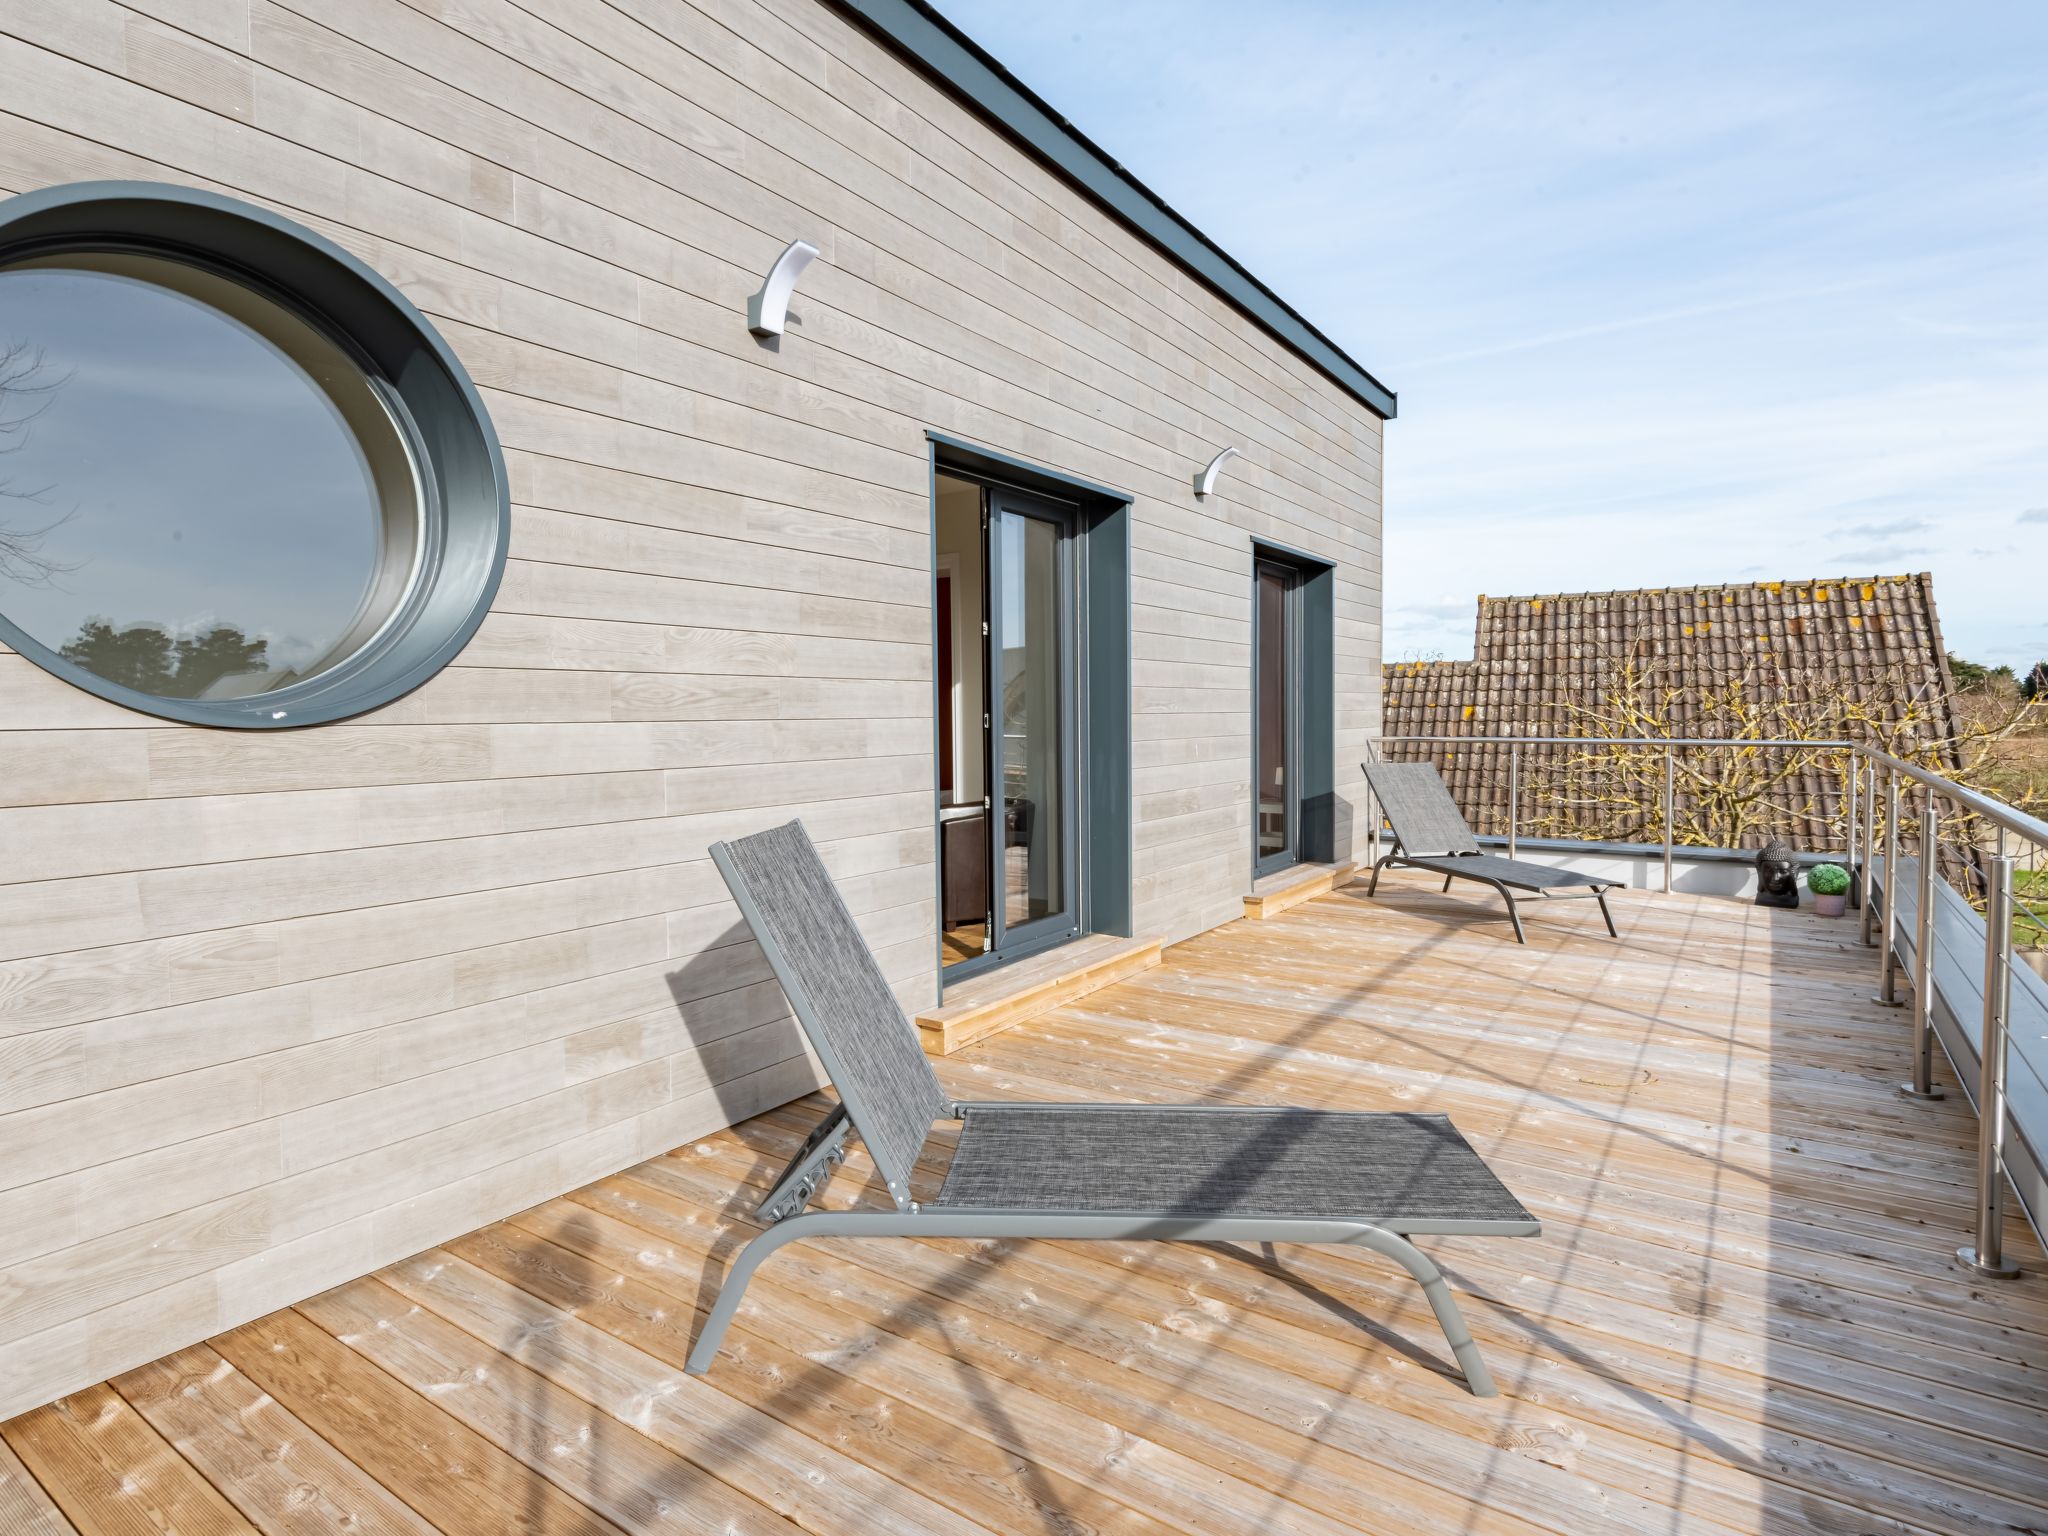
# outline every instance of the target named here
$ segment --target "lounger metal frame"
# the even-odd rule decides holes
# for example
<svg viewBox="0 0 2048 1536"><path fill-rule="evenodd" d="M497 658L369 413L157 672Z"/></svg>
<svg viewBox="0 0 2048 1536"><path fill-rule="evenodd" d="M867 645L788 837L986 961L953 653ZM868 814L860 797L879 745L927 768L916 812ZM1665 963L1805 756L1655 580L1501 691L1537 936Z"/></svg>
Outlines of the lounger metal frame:
<svg viewBox="0 0 2048 1536"><path fill-rule="evenodd" d="M1464 879L1489 886L1502 897L1519 943L1527 944L1513 889L1499 881L1476 872L1444 868L1445 860L1484 856L1466 853L1411 857L1401 850L1396 836L1396 850L1384 856L1374 864L1368 888L1368 897L1375 896L1380 873L1385 868L1413 868L1444 874L1443 892L1448 892L1454 879ZM1596 901L1610 936L1619 937L1606 900L1607 891L1619 885L1557 887L1538 887L1531 893L1544 900L1592 898Z"/></svg>
<svg viewBox="0 0 2048 1536"><path fill-rule="evenodd" d="M756 1208L767 1228L744 1247L726 1275L685 1366L691 1375L708 1372L757 1268L776 1251L795 1241L834 1237L987 1238L1341 1244L1366 1248L1395 1261L1419 1283L1473 1395L1490 1398L1499 1392L1438 1266L1408 1240L1411 1236L1535 1236L1541 1231L1537 1220L1323 1219L1182 1213L963 1209L922 1205L910 1197L912 1167L896 1167L875 1144L865 1141L897 1208L892 1211L808 1211L806 1206L843 1157L846 1134L862 1124L864 1109L855 1078L842 1070L829 1032L820 1026L806 989L755 902L723 841L709 851L841 1098L810 1135ZM948 1104L948 1119L960 1120L980 1106L966 1101ZM1173 1106L1176 1113L1242 1109L1235 1105ZM1058 1105L1062 1110L1131 1109L1128 1104ZM1012 1109L1024 1106L1008 1101L986 1107Z"/></svg>
<svg viewBox="0 0 2048 1536"><path fill-rule="evenodd" d="M1591 898L1596 901L1610 937L1619 938L1606 898L1607 892L1623 884L1554 870L1545 866L1485 853L1444 789L1445 804L1441 808L1413 807L1424 822L1423 812L1438 808L1456 823L1469 847L1451 847L1435 853L1413 853L1406 847L1390 798L1371 782L1375 768L1412 766L1369 762L1361 763L1381 812L1393 830L1393 850L1374 863L1367 894L1375 897L1381 871L1387 868L1414 868L1444 875L1443 892L1449 892L1453 879L1463 879L1489 886L1503 899L1518 943L1528 943L1517 905L1516 887L1494 875L1457 867L1458 860L1475 859L1490 867L1505 865L1526 870L1530 873L1521 890L1544 900Z"/></svg>

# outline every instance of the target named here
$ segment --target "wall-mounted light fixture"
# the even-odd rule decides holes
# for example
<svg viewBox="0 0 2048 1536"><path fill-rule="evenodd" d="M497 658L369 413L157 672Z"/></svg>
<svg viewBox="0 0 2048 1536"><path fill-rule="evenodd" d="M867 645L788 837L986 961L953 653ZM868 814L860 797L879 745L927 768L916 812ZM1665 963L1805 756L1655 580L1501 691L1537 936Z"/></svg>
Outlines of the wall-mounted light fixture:
<svg viewBox="0 0 2048 1536"><path fill-rule="evenodd" d="M819 252L816 247L802 240L794 240L781 254L767 275L760 290L748 299L748 327L754 335L765 337L782 335L784 329L789 301L797 280Z"/></svg>
<svg viewBox="0 0 2048 1536"><path fill-rule="evenodd" d="M1220 469L1225 461L1239 455L1239 450L1232 445L1219 451L1194 478L1194 493L1199 498L1205 498L1211 494Z"/></svg>

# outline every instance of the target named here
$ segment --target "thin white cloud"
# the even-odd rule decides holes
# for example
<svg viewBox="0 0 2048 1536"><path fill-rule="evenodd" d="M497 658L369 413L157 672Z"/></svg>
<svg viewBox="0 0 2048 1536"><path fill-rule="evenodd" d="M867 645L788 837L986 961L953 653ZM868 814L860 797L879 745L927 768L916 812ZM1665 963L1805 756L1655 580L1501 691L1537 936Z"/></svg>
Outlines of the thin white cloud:
<svg viewBox="0 0 2048 1536"><path fill-rule="evenodd" d="M1830 531L1826 536L1832 539L1883 539L1888 537L1923 532L1928 526L1924 519L1909 518L1883 524L1862 524Z"/></svg>

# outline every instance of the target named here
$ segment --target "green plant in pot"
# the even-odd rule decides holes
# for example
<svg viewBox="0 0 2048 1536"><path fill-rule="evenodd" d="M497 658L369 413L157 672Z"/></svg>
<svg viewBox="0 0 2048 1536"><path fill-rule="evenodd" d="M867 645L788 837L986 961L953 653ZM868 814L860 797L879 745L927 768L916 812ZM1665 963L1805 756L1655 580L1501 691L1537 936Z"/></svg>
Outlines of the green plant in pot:
<svg viewBox="0 0 2048 1536"><path fill-rule="evenodd" d="M1806 883L1814 896L1816 910L1821 916L1838 917L1843 915L1850 886L1849 872L1838 864L1824 863L1812 867L1806 874Z"/></svg>

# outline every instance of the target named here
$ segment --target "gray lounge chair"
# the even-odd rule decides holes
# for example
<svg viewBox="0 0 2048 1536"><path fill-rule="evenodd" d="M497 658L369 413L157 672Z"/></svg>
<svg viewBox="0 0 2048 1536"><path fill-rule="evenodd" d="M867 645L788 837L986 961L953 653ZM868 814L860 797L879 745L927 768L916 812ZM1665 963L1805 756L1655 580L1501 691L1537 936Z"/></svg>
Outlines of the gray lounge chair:
<svg viewBox="0 0 2048 1536"><path fill-rule="evenodd" d="M1446 892L1454 879L1468 879L1490 886L1504 899L1518 942L1527 943L1514 894L1517 890L1544 898L1592 897L1597 903L1611 937L1619 937L1606 901L1606 892L1622 884L1552 867L1483 853L1436 769L1427 763L1381 762L1362 764L1373 793L1394 833L1395 850L1375 863L1367 895L1375 895L1381 871L1387 867L1423 869L1443 874Z"/></svg>
<svg viewBox="0 0 2048 1536"><path fill-rule="evenodd" d="M779 1247L805 1238L850 1236L1345 1243L1371 1249L1401 1264L1421 1285L1473 1393L1490 1397L1496 1390L1439 1269L1407 1239L1424 1235L1535 1236L1540 1227L1443 1115L1344 1113L1218 1105L967 1103L950 1100L799 821L711 848L712 856L841 1097L759 1204L767 1227L735 1259L686 1364L692 1374L708 1371L754 1270ZM858 1132L893 1199L895 1210L805 1211L805 1207L843 1155L848 1130ZM911 1175L938 1120L960 1122L958 1144L936 1199L914 1200Z"/></svg>

